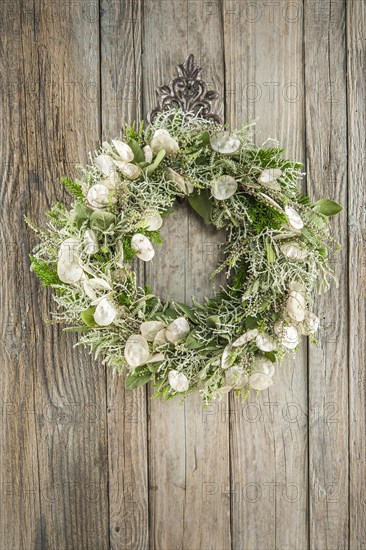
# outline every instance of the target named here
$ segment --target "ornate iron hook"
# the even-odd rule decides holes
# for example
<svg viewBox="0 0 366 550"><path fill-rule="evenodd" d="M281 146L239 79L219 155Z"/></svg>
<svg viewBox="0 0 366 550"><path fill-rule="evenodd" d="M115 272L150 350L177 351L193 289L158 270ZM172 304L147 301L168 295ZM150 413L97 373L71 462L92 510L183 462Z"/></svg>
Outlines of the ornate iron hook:
<svg viewBox="0 0 366 550"><path fill-rule="evenodd" d="M163 85L157 89L158 102L158 106L147 114L147 119L150 123L158 113L172 109L179 108L186 112L191 111L206 119L219 123L223 123L220 116L211 112L212 104L220 95L214 90L208 90L207 83L201 79L203 69L199 67L194 58L193 54L190 54L184 63L177 66L178 77L174 78L168 85Z"/></svg>

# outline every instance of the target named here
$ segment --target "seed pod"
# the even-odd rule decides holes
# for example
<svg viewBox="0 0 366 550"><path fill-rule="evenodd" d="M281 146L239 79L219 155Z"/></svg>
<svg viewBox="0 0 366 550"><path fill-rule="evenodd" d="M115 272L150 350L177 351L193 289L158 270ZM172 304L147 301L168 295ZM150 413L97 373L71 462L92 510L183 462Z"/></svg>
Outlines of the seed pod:
<svg viewBox="0 0 366 550"><path fill-rule="evenodd" d="M240 139L238 138L229 131L223 131L216 134L211 137L211 146L213 150L219 153L226 155L234 154L240 149L241 143Z"/></svg>
<svg viewBox="0 0 366 550"><path fill-rule="evenodd" d="M110 201L109 200L110 190L103 184L94 184L89 190L87 194L87 200L91 206L97 209L102 209L108 206Z"/></svg>
<svg viewBox="0 0 366 550"><path fill-rule="evenodd" d="M237 189L238 185L236 180L232 176L224 175L214 180L211 185L211 192L214 197L218 200L225 200L233 196Z"/></svg>
<svg viewBox="0 0 366 550"><path fill-rule="evenodd" d="M250 341L257 337L258 333L258 329L253 329L248 331L241 336L232 343L232 346L235 347L243 346Z"/></svg>
<svg viewBox="0 0 366 550"><path fill-rule="evenodd" d="M94 318L96 323L101 326L109 326L117 318L118 312L116 308L112 302L111 303L107 297L103 297L99 302L94 313Z"/></svg>
<svg viewBox="0 0 366 550"><path fill-rule="evenodd" d="M168 377L169 383L173 390L179 392L184 392L188 390L189 386L189 382L186 376L182 373L175 370L171 370L168 375Z"/></svg>
<svg viewBox="0 0 366 550"><path fill-rule="evenodd" d="M256 344L257 346L261 351L268 352L274 351L277 348L276 343L274 339L268 335L264 333L261 334L258 334L257 338L256 336Z"/></svg>
<svg viewBox="0 0 366 550"><path fill-rule="evenodd" d="M119 156L124 162L128 163L132 162L134 158L134 154L130 146L126 143L122 141L118 140L112 140L112 142Z"/></svg>
<svg viewBox="0 0 366 550"><path fill-rule="evenodd" d="M149 348L148 343L144 337L140 335L134 334L129 337L125 345L124 354L126 361L130 367L134 368L142 365L146 363L149 358Z"/></svg>
<svg viewBox="0 0 366 550"><path fill-rule="evenodd" d="M190 331L190 328L187 320L183 317L179 317L169 324L166 329L166 337L169 342L173 344L176 344L186 339Z"/></svg>
<svg viewBox="0 0 366 550"><path fill-rule="evenodd" d="M144 220L146 226L148 230L153 231L158 230L162 227L163 223L163 220L159 212L155 211L147 211Z"/></svg>
<svg viewBox="0 0 366 550"><path fill-rule="evenodd" d="M138 258L144 261L150 261L154 257L155 253L154 249L151 242L147 237L142 234L138 234L133 235L131 242L131 246L136 252Z"/></svg>
<svg viewBox="0 0 366 550"><path fill-rule="evenodd" d="M303 228L304 224L300 216L292 207L286 205L285 209L285 213L288 219L289 225L295 229L299 230Z"/></svg>
<svg viewBox="0 0 366 550"><path fill-rule="evenodd" d="M153 342L158 333L164 328L164 324L162 322L158 321L147 321L142 323L140 327L140 331L142 335L147 341L152 342Z"/></svg>

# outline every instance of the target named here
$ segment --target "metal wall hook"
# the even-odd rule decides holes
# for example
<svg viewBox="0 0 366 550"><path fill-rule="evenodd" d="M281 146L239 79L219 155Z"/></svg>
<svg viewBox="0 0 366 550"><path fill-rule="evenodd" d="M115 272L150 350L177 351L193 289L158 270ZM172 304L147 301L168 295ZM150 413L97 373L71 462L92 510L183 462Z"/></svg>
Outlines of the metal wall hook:
<svg viewBox="0 0 366 550"><path fill-rule="evenodd" d="M220 116L211 112L213 102L220 96L215 90L208 90L207 83L202 80L201 77L203 70L196 62L193 54L190 54L184 63L176 67L178 76L171 81L168 85L163 85L157 89L158 102L158 106L147 114L147 119L150 124L158 113L172 109L179 108L186 112L191 111L208 120L221 124L222 120Z"/></svg>

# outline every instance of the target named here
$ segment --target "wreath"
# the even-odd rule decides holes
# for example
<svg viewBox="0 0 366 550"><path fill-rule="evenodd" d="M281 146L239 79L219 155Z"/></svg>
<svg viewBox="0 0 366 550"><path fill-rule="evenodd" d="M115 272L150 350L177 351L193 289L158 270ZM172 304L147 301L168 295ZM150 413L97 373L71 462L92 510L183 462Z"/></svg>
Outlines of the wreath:
<svg viewBox="0 0 366 550"><path fill-rule="evenodd" d="M313 294L327 290L333 275L329 258L339 246L331 237L328 218L342 210L338 204L328 199L313 201L299 191L298 180L303 175L301 163L286 159L277 143L268 141L259 147L253 144L249 126L232 131L213 120L207 120L196 114L177 109L158 113L150 125L126 126L123 139L104 142L99 150L89 155L90 161L86 167L79 166L81 179L61 179L74 198L70 209L58 201L48 213L48 225L44 231L27 220L38 234L39 242L31 254L31 267L43 284L52 288L56 305L51 321L71 325L64 330L80 332L79 344L87 345L119 374L127 369L126 387L132 389L152 381L154 397L170 398L199 391L206 403L232 390L244 400L252 390L264 390L271 385L276 366L280 364L285 354L296 352L302 335L315 335L320 321L313 311ZM178 198L187 197L190 205L204 220L227 233L223 260L212 275L226 270L227 286L201 303L193 299L192 307L170 300L164 302L147 287L139 286L134 268L135 260L153 262L157 245L163 244L159 231Z"/></svg>

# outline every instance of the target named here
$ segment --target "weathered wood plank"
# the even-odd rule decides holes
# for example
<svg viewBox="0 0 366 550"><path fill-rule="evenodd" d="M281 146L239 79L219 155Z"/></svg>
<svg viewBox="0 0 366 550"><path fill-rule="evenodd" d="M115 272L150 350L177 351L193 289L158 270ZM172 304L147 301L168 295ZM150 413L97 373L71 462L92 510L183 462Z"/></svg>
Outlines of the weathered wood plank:
<svg viewBox="0 0 366 550"><path fill-rule="evenodd" d="M183 548L192 548L219 549L225 550L231 548L230 517L230 495L229 422L222 420L218 403L210 406L207 410L203 408L201 396L197 394L187 399L185 407L186 437L186 487ZM224 111L224 77L223 31L221 19L221 2L217 0L209 3L188 1L188 29L187 40L189 51L194 53L198 62L204 69L203 77L211 89L218 90L221 99L215 105L215 111L223 117ZM205 225L196 213L190 209L188 213L188 275L186 283L187 301L193 296L200 301L206 296L212 296L221 284L225 284L225 275L218 277L213 281L208 278L217 265L219 257L221 257L220 244L225 242L225 231L218 231ZM219 406L228 408L228 399L225 395Z"/></svg>
<svg viewBox="0 0 366 550"><path fill-rule="evenodd" d="M231 398L231 422L232 522L233 549L258 548L304 549L308 545L307 522L307 417L306 342L295 360L287 360L279 369L272 388L242 404ZM303 88L302 40L303 36L301 4L286 1L272 3L259 1L250 3L224 1L224 22L227 108L228 120L233 127L257 120L256 135L257 144L270 137L278 139L288 154L302 160L304 152Z"/></svg>
<svg viewBox="0 0 366 550"><path fill-rule="evenodd" d="M218 414L205 419L199 396L187 399L183 410L179 405L179 401L167 403L152 402L150 408L151 544L153 548L230 548L229 501L228 495L222 495L222 485L229 489L228 424L223 424ZM175 65L184 61L188 53L192 52L206 69L205 76L211 86L223 92L223 69L220 19L219 2L213 2L214 14L206 13L207 3L167 1L153 2L147 1L144 7L144 75L145 107L150 108L156 104L155 89L175 75ZM165 241L156 261L148 272L148 279L160 295L189 303L192 293L199 299L213 292L206 275L212 271L218 256L218 243L223 237L205 228L185 206L180 206L172 216L165 221L163 234ZM155 31L163 17L164 33L160 34ZM215 495L210 489L215 486Z"/></svg>
<svg viewBox="0 0 366 550"><path fill-rule="evenodd" d="M305 54L304 59L306 94L306 167L308 192L315 199L330 197L345 206L342 214L332 222L333 236L342 244L342 253L336 256L334 265L339 285L338 289L334 284L328 293L316 299L316 312L320 315L322 325L318 335L319 347L309 346L309 448L310 548L318 549L346 548L348 544L348 369L347 355L348 317L347 235L344 229L347 224L347 143L345 13L345 3L328 1L321 4L305 2L304 24L305 28Z"/></svg>
<svg viewBox="0 0 366 550"><path fill-rule="evenodd" d="M30 93L25 84L25 72L22 57L22 43L34 40L32 31L21 33L21 21L24 14L20 2L7 3L2 8L0 42L1 46L0 69L2 77L0 103L0 174L1 180L0 237L1 257L2 261L0 307L1 316L0 379L1 422L0 427L0 469L1 473L0 522L0 548L31 548L39 537L42 529L40 499L40 485L38 469L34 388L34 370L36 362L34 319L30 301L31 276L28 263L29 237L27 229L21 220L27 209L30 187L27 182L29 177L27 153L29 135L27 130L28 122L26 115L26 95Z"/></svg>
<svg viewBox="0 0 366 550"><path fill-rule="evenodd" d="M349 256L349 345L350 422L349 431L350 475L350 540L349 547L358 550L366 547L366 449L365 436L366 428L365 355L366 319L365 310L366 288L366 235L365 212L366 196L364 178L366 170L365 150L366 120L365 112L366 98L366 3L363 1L347 2L347 41L348 53L347 57L348 77L348 202Z"/></svg>
<svg viewBox="0 0 366 550"><path fill-rule="evenodd" d="M185 411L176 400L165 402L153 400L149 402L149 432L150 548L155 549L182 548L184 537L184 521L186 484ZM186 57L187 1L145 0L144 5L143 68L144 114L156 105L155 89L170 78L177 62ZM162 232L164 243L158 250L152 264L147 266L146 272L147 282L162 298L173 297L178 301L186 302L186 289L188 246L188 217L186 205L182 205L164 221ZM156 32L163 26L165 32Z"/></svg>
<svg viewBox="0 0 366 550"><path fill-rule="evenodd" d="M106 399L105 376L103 368L89 356L87 351L72 346L78 339L63 334L61 329L43 325L50 309L55 307L33 276L25 298L32 309L34 337L36 342L35 355L30 357L34 370L35 421L37 426L36 438L39 479L40 510L37 514L38 532L32 534L32 541L27 548L108 548L108 531ZM22 13L22 60L25 75L22 85L26 93L24 100L24 133L28 149L28 174L20 182L24 187L22 210L41 224L45 223L44 212L55 199L68 200L60 187L59 180L62 174L75 175L74 163L87 161L87 151L94 148L99 140L99 13L96 2L85 6L80 3L55 3L43 0L36 2L24 2ZM11 147L17 148L15 140Z"/></svg>
<svg viewBox="0 0 366 550"><path fill-rule="evenodd" d="M108 390L108 430L110 539L111 549L146 549L148 545L148 474L146 388L130 391L124 391L124 377L113 376L112 372L107 372ZM126 122L131 123L135 120L141 120L141 27L142 5L140 1L132 2L128 0L113 3L103 0L101 4L101 47L102 131L103 139L110 139L120 135L121 128Z"/></svg>

